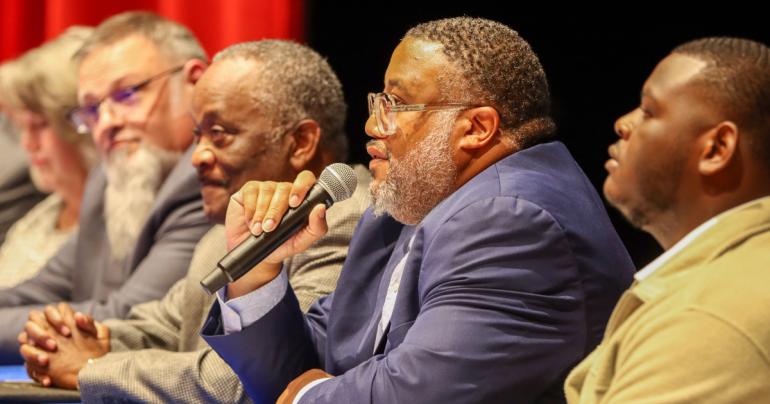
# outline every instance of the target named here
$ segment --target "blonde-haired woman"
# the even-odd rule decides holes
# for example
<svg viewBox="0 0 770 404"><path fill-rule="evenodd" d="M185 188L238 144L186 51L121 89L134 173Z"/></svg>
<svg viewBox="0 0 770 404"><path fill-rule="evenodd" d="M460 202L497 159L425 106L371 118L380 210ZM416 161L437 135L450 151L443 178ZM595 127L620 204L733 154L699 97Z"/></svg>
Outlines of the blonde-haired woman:
<svg viewBox="0 0 770 404"><path fill-rule="evenodd" d="M31 176L39 190L52 193L15 223L8 233L0 251L0 287L10 287L34 276L77 228L81 200L88 172L96 161L96 153L90 137L78 134L68 121L67 113L77 105L77 67L72 57L92 31L90 27L73 27L54 39L14 60L0 66L0 102L4 111L17 126L21 135L21 144L29 156Z"/></svg>

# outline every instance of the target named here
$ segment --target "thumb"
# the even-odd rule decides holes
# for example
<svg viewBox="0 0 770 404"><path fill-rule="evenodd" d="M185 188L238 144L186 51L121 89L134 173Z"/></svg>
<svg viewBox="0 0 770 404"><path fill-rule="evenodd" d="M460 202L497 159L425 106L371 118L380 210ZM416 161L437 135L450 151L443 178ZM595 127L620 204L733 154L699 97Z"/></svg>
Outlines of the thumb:
<svg viewBox="0 0 770 404"><path fill-rule="evenodd" d="M91 335L96 336L98 335L98 331L96 327L95 322L92 317L91 317L77 311L74 316L77 327L82 331Z"/></svg>

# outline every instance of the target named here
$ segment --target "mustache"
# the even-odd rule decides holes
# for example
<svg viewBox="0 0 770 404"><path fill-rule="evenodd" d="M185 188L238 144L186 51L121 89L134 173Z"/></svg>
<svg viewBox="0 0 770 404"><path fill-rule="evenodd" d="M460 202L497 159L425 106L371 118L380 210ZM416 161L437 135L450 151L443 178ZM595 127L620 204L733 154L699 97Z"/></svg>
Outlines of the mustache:
<svg viewBox="0 0 770 404"><path fill-rule="evenodd" d="M220 179L209 178L209 177L198 175L198 179L201 185L206 186L216 186L225 187L229 186L229 182L228 180Z"/></svg>
<svg viewBox="0 0 770 404"><path fill-rule="evenodd" d="M389 159L391 158L391 154L382 140L378 140L374 139L369 141L368 141L365 146L367 149L370 148L376 149L379 153L385 156Z"/></svg>

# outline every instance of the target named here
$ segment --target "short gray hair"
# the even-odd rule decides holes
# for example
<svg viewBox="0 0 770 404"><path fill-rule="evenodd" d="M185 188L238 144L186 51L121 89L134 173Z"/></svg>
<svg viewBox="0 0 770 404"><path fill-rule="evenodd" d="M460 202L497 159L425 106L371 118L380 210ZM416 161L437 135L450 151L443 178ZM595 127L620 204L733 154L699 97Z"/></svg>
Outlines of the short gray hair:
<svg viewBox="0 0 770 404"><path fill-rule="evenodd" d="M406 37L440 43L444 54L454 68L443 73L451 76L440 80L442 94L446 97L450 93L459 99L450 100L478 104L488 104L496 108L500 114L501 128L516 144L523 148L547 139L556 130L550 115L550 93L545 73L537 56L527 42L515 31L501 23L481 18L455 17L422 23L409 30Z"/></svg>
<svg viewBox="0 0 770 404"><path fill-rule="evenodd" d="M208 60L206 53L193 33L185 26L150 12L126 12L110 17L97 26L94 33L75 54L75 60L80 61L96 48L110 44L132 35L140 35L155 44L165 57L172 62L183 62L190 59Z"/></svg>
<svg viewBox="0 0 770 404"><path fill-rule="evenodd" d="M256 91L256 97L269 110L277 125L284 126L292 125L303 119L314 119L321 127L321 137L320 144L323 149L333 153L338 161L343 161L347 158L348 144L344 128L347 107L345 102L341 84L328 62L316 52L308 47L294 42L282 40L264 40L233 45L219 52L213 59L214 63L221 60L241 58L258 62L262 68L260 72L263 91Z"/></svg>

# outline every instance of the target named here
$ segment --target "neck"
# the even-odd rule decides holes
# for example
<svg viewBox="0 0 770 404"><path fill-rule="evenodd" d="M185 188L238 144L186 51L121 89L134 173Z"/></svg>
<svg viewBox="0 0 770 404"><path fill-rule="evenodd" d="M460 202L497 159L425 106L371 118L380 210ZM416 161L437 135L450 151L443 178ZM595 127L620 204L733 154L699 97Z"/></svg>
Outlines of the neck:
<svg viewBox="0 0 770 404"><path fill-rule="evenodd" d="M63 206L59 214L57 222L57 229L62 230L67 230L75 226L78 222L81 203L87 174L83 172L70 177L71 181L59 192L63 200Z"/></svg>
<svg viewBox="0 0 770 404"><path fill-rule="evenodd" d="M460 188L474 177L486 169L500 160L518 151L512 146L498 140L492 143L492 144L481 149L476 149L474 153L469 153L462 156L459 159L457 179L455 183L455 190Z"/></svg>
<svg viewBox="0 0 770 404"><path fill-rule="evenodd" d="M716 196L702 195L696 198L689 198L686 204L680 203L678 207L663 213L653 221L656 225L646 226L645 230L651 234L666 251L700 225L726 211L750 201L770 195L770 187L747 190L745 189L738 192Z"/></svg>
<svg viewBox="0 0 770 404"><path fill-rule="evenodd" d="M313 159L306 167L306 169L314 173L316 177L320 176L321 172L329 165L333 163L338 162L332 153L324 150L320 150Z"/></svg>

